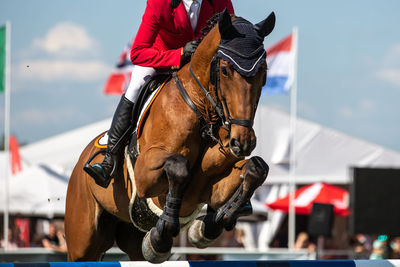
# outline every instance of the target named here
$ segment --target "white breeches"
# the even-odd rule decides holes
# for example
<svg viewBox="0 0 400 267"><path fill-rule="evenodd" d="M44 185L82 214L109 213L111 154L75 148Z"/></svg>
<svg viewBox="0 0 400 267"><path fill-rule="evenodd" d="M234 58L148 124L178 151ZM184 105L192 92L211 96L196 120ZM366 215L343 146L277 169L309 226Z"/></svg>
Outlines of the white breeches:
<svg viewBox="0 0 400 267"><path fill-rule="evenodd" d="M132 71L130 83L125 93L125 97L129 100L134 103L136 103L142 85L157 73L155 69L151 67L146 67L135 65L134 66L133 71Z"/></svg>

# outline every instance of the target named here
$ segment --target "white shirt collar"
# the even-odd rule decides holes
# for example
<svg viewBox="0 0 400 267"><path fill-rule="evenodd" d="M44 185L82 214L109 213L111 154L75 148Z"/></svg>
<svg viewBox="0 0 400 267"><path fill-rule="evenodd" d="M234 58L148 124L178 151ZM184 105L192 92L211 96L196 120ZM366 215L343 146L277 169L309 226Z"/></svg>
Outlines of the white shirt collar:
<svg viewBox="0 0 400 267"><path fill-rule="evenodd" d="M187 12L188 14L190 9L190 8L193 1L194 0L182 0L183 3ZM201 8L202 1L203 0L197 0L197 1L200 5ZM199 7L198 12L200 12L200 8Z"/></svg>

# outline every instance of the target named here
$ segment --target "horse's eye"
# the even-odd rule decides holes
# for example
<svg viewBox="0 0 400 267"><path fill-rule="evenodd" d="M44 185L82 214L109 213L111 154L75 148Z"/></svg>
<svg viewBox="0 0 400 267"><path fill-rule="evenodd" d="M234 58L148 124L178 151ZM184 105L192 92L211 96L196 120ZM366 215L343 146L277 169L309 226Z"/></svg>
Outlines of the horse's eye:
<svg viewBox="0 0 400 267"><path fill-rule="evenodd" d="M228 76L228 72L226 67L222 66L224 67L221 67L221 72L226 78Z"/></svg>

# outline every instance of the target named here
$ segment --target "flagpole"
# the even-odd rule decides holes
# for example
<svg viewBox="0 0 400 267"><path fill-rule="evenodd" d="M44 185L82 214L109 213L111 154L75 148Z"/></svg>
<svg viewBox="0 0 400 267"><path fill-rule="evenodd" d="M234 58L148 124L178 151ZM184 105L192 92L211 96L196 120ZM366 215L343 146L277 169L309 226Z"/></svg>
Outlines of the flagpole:
<svg viewBox="0 0 400 267"><path fill-rule="evenodd" d="M4 210L4 247L6 251L8 248L8 236L9 214L9 188L10 166L9 141L10 131L10 85L11 55L11 25L8 20L6 23L6 39L5 50L6 54L5 65L5 108L4 143L4 148L6 160L5 161L5 192L4 199L5 203Z"/></svg>
<svg viewBox="0 0 400 267"><path fill-rule="evenodd" d="M297 111L297 75L298 33L298 28L294 26L293 31L293 53L294 59L293 70L293 85L291 90L290 105L290 161L289 184L289 201L288 224L288 245L289 249L294 249L296 229L295 224L295 200L296 178L296 133Z"/></svg>

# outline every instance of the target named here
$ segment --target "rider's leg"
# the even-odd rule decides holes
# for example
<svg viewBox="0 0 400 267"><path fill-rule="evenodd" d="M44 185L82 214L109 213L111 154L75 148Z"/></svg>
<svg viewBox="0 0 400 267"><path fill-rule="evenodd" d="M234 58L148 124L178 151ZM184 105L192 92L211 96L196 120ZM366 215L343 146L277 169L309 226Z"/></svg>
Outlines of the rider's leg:
<svg viewBox="0 0 400 267"><path fill-rule="evenodd" d="M130 85L125 93L121 98L113 117L110 129L108 132L108 142L105 156L102 163L85 166L85 171L89 173L93 177L97 184L105 188L107 188L111 180L111 176L119 155L121 152L121 144L123 144L125 140L121 140L123 137L130 136L125 134L125 133L132 124L136 124L136 122L131 120L134 106L143 84L157 72L153 68L137 66L134 66L131 77Z"/></svg>

